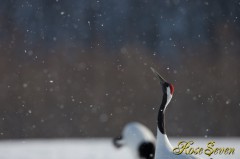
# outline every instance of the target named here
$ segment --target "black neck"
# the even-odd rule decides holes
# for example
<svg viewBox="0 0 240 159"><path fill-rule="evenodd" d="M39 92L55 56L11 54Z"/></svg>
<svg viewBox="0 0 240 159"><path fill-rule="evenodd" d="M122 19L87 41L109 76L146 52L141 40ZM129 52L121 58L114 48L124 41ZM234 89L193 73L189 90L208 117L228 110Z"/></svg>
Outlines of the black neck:
<svg viewBox="0 0 240 159"><path fill-rule="evenodd" d="M164 92L162 101L158 114L158 128L162 134L165 134L165 117L164 119L166 105L167 103L167 94L165 93Z"/></svg>

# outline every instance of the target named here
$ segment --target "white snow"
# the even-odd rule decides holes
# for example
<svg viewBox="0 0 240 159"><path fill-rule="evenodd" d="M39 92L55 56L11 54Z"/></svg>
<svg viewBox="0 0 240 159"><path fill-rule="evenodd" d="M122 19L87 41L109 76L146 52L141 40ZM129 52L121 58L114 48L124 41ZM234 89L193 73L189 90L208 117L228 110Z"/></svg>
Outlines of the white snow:
<svg viewBox="0 0 240 159"><path fill-rule="evenodd" d="M110 138L93 138L89 139L46 139L28 140L0 140L0 159L134 159L130 151L126 147L119 149L113 148ZM171 144L175 147L180 140L188 141L192 140L196 143L192 147L201 147L205 148L208 142L212 141L216 141L216 147L235 147L235 154L232 156L227 156L223 155L219 156L213 155L209 157L205 155L201 155L202 158L207 159L213 158L214 159L239 159L240 153L240 138L181 138L183 139L175 138L170 138Z"/></svg>

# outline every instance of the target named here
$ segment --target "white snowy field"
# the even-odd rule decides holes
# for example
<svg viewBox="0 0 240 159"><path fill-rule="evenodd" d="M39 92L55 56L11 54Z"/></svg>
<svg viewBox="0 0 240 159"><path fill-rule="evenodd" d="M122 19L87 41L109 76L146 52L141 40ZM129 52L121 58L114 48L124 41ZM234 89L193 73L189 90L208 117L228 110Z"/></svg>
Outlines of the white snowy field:
<svg viewBox="0 0 240 159"><path fill-rule="evenodd" d="M110 138L93 138L89 139L53 139L21 140L4 140L0 141L0 159L134 159L130 152L127 148L115 149L112 145ZM194 141L193 147L201 147L206 148L207 143L211 141L215 141L215 147L235 147L235 154L230 156L224 155L219 156L213 155L209 157L205 155L201 155L202 158L207 159L213 158L214 159L240 159L240 138L179 138L170 138L170 141L175 148L179 141Z"/></svg>

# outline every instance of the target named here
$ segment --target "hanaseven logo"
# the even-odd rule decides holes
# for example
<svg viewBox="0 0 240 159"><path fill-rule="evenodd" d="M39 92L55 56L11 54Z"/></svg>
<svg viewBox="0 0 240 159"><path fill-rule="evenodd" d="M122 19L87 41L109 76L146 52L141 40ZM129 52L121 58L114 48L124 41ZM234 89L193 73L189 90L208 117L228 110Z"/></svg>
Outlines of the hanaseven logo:
<svg viewBox="0 0 240 159"><path fill-rule="evenodd" d="M173 153L176 155L180 155L180 154L184 153L188 155L199 155L204 154L208 156L215 155L234 155L235 149L236 148L228 147L215 147L215 142L213 141L208 142L206 146L206 148L200 147L193 147L191 146L195 143L192 141L180 141L177 146L173 149Z"/></svg>

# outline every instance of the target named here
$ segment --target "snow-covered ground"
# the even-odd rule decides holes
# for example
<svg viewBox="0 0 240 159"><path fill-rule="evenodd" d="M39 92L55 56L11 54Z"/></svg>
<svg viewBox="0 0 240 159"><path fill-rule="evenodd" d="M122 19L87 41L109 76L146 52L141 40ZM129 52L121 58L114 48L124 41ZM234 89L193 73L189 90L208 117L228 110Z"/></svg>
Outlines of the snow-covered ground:
<svg viewBox="0 0 240 159"><path fill-rule="evenodd" d="M110 138L92 138L90 139L62 139L24 140L4 140L0 141L0 159L134 159L130 152L127 148L117 149L113 148ZM216 141L215 147L235 147L235 154L230 156L221 155L221 156L212 155L211 157L204 155L201 156L202 158L207 159L213 158L214 159L240 159L240 138L180 138L170 138L171 143L175 148L179 141L190 141L190 140L194 141L193 147L201 147L206 148L207 143L210 141Z"/></svg>

